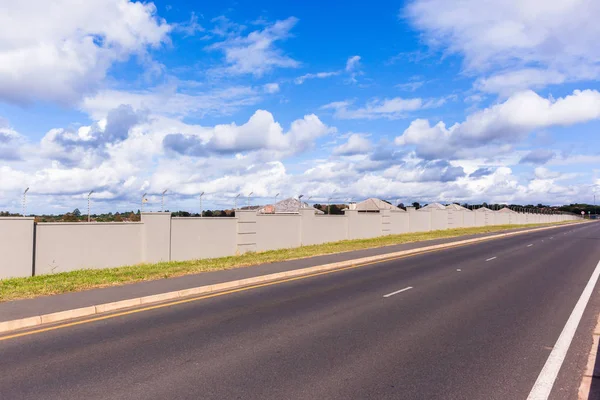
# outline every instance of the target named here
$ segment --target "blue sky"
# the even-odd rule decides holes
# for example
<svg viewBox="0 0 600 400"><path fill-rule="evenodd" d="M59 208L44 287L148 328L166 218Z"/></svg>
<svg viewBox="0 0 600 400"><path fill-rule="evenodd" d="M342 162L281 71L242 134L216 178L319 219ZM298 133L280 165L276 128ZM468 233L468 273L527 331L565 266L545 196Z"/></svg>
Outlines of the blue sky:
<svg viewBox="0 0 600 400"><path fill-rule="evenodd" d="M407 202L461 202L552 203L591 202L600 184L600 148L596 145L600 114L600 52L595 44L600 36L600 5L591 0L547 4L542 0L477 1L416 0L407 2L381 2L365 8L364 2L309 4L268 1L240 2L203 2L96 0L86 2L29 0L4 4L0 24L0 210L20 211L21 191L30 186L28 212L63 212L86 207L86 194L93 189L95 211L138 209L142 193L149 193L149 210L160 207L160 192L168 188L167 207L198 211L198 194L205 191L205 208L231 207L234 195L254 193L253 203L269 203L274 195L311 197L317 203L333 195L338 201L374 197Z"/></svg>

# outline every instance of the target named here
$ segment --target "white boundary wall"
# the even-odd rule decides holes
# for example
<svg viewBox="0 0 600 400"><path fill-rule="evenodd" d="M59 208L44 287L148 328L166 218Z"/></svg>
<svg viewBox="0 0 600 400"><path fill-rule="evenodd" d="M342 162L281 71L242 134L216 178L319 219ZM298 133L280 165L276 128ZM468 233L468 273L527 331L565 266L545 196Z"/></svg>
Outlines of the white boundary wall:
<svg viewBox="0 0 600 400"><path fill-rule="evenodd" d="M315 215L311 209L300 210L300 214L278 215L257 215L256 211L238 210L235 218L171 218L170 213L143 213L141 223L34 223L33 218L0 217L0 251L2 255L0 266L0 279L62 272L89 268L94 269L148 263L210 258L235 255L250 251L261 251L296 247L343 240L367 238L402 233L505 224L513 225L580 219L571 215L551 215L443 210L417 210L408 206L407 212L385 210L379 213L366 213L348 209L343 216Z"/></svg>

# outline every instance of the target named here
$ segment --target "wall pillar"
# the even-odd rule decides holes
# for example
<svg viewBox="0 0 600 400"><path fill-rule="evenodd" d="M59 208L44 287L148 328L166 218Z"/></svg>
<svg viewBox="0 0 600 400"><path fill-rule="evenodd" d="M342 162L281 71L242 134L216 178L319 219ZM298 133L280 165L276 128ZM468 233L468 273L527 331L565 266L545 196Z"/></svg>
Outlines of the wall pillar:
<svg viewBox="0 0 600 400"><path fill-rule="evenodd" d="M242 254L246 252L253 252L257 250L257 210L236 210L235 213L237 220L237 254Z"/></svg>
<svg viewBox="0 0 600 400"><path fill-rule="evenodd" d="M162 262L171 260L171 212L145 212L141 214L142 230L141 251L142 261L148 263Z"/></svg>
<svg viewBox="0 0 600 400"><path fill-rule="evenodd" d="M15 277L28 277L33 275L34 251L35 242L34 235L34 229L35 223L33 217L0 217L0 251L4 260L0 264L0 279Z"/></svg>
<svg viewBox="0 0 600 400"><path fill-rule="evenodd" d="M305 209L300 209L301 222L300 227L300 245L303 246L309 243L309 239L307 235L308 228L313 226L315 218L316 218L315 214L315 210L311 208Z"/></svg>

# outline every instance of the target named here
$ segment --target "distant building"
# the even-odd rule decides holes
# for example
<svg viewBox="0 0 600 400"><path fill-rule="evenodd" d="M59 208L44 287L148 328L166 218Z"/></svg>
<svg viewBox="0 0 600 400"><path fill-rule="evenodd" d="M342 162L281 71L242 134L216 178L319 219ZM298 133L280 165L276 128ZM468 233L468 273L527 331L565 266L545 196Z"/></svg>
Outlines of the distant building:
<svg viewBox="0 0 600 400"><path fill-rule="evenodd" d="M280 201L274 204L267 205L258 209L258 214L298 214L301 209L312 209L317 214L324 214L324 212L315 208L311 206L306 202L302 202L296 198L291 197Z"/></svg>
<svg viewBox="0 0 600 400"><path fill-rule="evenodd" d="M441 210L445 210L446 208L447 207L439 203L431 203L419 209L418 211L422 211Z"/></svg>
<svg viewBox="0 0 600 400"><path fill-rule="evenodd" d="M471 211L469 209L454 203L446 206L445 207L446 209L456 211Z"/></svg>
<svg viewBox="0 0 600 400"><path fill-rule="evenodd" d="M501 209L496 212L503 213L511 213L516 214L516 212L511 209L507 207L505 207Z"/></svg>
<svg viewBox="0 0 600 400"><path fill-rule="evenodd" d="M390 210L394 211L405 212L405 211L399 208L380 199L376 198L370 198L361 202L351 205L350 210L354 209L360 212L379 212L382 210Z"/></svg>

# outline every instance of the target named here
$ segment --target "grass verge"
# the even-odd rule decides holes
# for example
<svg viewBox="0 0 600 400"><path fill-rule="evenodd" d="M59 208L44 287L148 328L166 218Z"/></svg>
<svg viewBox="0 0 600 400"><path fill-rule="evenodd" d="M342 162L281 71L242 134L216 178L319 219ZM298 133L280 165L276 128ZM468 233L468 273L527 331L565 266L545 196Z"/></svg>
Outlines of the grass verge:
<svg viewBox="0 0 600 400"><path fill-rule="evenodd" d="M349 251L380 247L398 244L502 231L516 229L514 225L498 225L494 226L455 229L384 236L368 239L348 240L288 249L276 250L218 258L186 261L176 261L101 269L89 269L23 278L15 278L0 280L0 302L26 298L80 291L88 289L119 285L141 281L161 279L203 272L228 269L289 260ZM537 227L557 224L535 224L521 225L517 228Z"/></svg>

